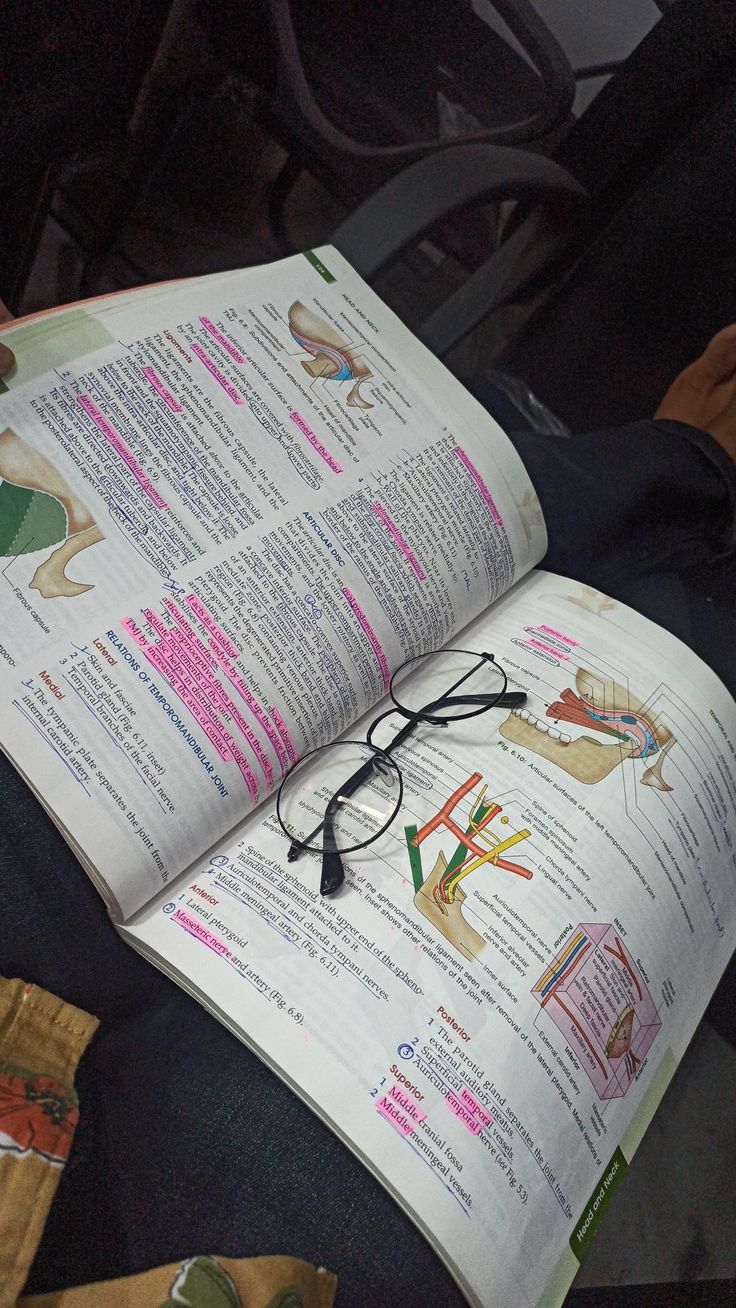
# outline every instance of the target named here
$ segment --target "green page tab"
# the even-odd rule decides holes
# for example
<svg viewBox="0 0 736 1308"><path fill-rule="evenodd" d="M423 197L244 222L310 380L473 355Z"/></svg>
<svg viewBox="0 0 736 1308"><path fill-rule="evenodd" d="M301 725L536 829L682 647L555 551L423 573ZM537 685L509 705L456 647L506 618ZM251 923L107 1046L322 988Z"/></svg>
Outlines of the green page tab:
<svg viewBox="0 0 736 1308"><path fill-rule="evenodd" d="M333 283L337 280L329 271L313 251L304 251L304 256L327 283Z"/></svg>
<svg viewBox="0 0 736 1308"><path fill-rule="evenodd" d="M573 1253L578 1261L582 1260L598 1228L612 1196L627 1169L628 1165L621 1149L617 1148L577 1222L569 1241Z"/></svg>

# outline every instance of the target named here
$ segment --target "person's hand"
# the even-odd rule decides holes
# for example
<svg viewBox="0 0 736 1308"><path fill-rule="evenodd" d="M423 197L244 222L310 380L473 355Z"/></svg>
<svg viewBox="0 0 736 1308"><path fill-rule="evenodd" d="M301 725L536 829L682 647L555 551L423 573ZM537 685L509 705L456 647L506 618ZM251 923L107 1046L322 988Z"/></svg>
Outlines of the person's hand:
<svg viewBox="0 0 736 1308"><path fill-rule="evenodd" d="M6 345L2 343L2 338L0 333L0 377L8 374L15 365L15 357L12 351ZM0 324L12 322L14 317L0 299Z"/></svg>
<svg viewBox="0 0 736 1308"><path fill-rule="evenodd" d="M736 323L723 329L712 338L702 355L685 369L673 382L656 411L654 418L678 420L709 432L730 456L736 461Z"/></svg>

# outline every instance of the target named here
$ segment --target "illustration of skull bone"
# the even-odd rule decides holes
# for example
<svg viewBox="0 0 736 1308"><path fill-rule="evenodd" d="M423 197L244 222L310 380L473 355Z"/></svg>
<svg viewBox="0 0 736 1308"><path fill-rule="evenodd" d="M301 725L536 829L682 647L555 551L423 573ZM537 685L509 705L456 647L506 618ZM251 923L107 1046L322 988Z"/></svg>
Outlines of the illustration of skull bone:
<svg viewBox="0 0 736 1308"><path fill-rule="evenodd" d="M308 360L303 360L301 366L311 377L340 382L353 379L354 383L346 398L347 406L368 409L375 407L361 394L360 385L374 376L367 363L360 359L331 323L317 315L300 301L295 301L290 307L288 314L288 326L293 338L312 358Z"/></svg>
<svg viewBox="0 0 736 1308"><path fill-rule="evenodd" d="M504 738L549 761L585 784L594 784L602 780L627 759L656 759L640 777L642 783L663 791L672 790L662 777L662 762L675 740L669 729L656 721L656 717L623 686L613 679L580 667L575 674L575 690L568 688L539 718L527 708L514 710L501 725L500 732ZM583 735L576 732L575 728L583 728ZM593 730L598 736L587 734Z"/></svg>

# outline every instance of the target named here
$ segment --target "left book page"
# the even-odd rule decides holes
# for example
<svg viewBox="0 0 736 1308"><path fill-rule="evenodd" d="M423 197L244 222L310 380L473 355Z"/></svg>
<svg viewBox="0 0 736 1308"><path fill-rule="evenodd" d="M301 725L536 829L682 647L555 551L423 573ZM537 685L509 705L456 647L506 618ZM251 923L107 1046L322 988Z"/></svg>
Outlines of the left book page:
<svg viewBox="0 0 736 1308"><path fill-rule="evenodd" d="M539 560L547 544L533 489L511 444L490 417L392 315L334 250L326 249L267 266L109 298L42 318L6 333L20 363L0 400L0 659L4 669L0 707L1 743L58 823L119 918L127 917L227 832L270 791L296 756L340 731L385 692L391 671L404 658L442 644Z"/></svg>

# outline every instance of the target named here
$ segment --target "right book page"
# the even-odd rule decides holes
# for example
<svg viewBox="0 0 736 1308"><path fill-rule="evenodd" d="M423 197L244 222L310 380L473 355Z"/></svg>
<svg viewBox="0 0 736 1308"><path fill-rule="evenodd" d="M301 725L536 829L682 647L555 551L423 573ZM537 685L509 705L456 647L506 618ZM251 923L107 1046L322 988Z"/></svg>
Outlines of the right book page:
<svg viewBox="0 0 736 1308"><path fill-rule="evenodd" d="M286 840L271 809L247 822L234 839L149 906L123 936L193 993L251 1046L332 1126L396 1197L432 1241L472 1303L522 1308L560 1303L609 1200L734 948L736 916L733 888L736 832L736 704L715 675L682 644L629 609L577 583L542 572L531 574L452 643L493 653L528 699L523 709L491 711L443 729L424 724L396 754L405 784L402 811L376 844L345 857L346 886L329 901L319 897L320 857L308 854L289 865ZM402 720L387 718L375 743L386 745Z"/></svg>

